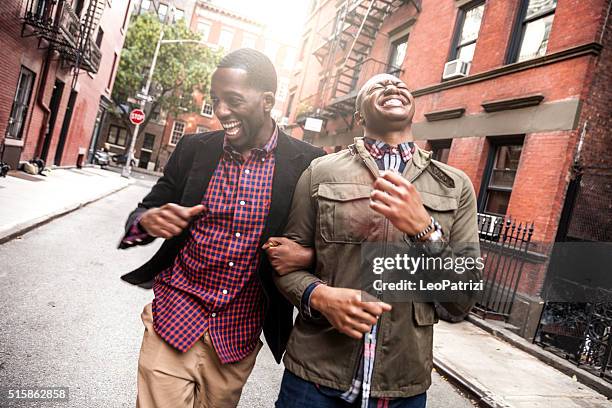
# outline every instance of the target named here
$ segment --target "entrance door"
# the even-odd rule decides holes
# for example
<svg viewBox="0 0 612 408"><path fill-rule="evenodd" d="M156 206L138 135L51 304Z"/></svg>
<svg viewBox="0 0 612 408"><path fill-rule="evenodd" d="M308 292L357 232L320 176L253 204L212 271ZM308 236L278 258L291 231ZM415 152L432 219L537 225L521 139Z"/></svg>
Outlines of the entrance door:
<svg viewBox="0 0 612 408"><path fill-rule="evenodd" d="M60 134L58 145L55 154L54 163L56 166L60 166L63 153L68 133L70 127L71 119L75 104L78 93L74 90L71 91L63 122Z"/></svg>
<svg viewBox="0 0 612 408"><path fill-rule="evenodd" d="M148 164L151 158L151 151L141 150L138 166L140 168L147 169Z"/></svg>
<svg viewBox="0 0 612 408"><path fill-rule="evenodd" d="M50 114L47 131L44 138L43 145L41 152L40 158L46 163L53 134L53 132L58 113L62 95L63 94L64 84L61 80L56 80L55 82L51 99L49 106L50 110Z"/></svg>

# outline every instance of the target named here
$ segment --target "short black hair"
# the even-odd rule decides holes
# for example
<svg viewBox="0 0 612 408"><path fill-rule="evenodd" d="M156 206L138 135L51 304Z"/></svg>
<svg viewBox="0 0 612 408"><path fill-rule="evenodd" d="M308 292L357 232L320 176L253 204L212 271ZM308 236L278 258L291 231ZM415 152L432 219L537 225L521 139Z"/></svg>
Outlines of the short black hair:
<svg viewBox="0 0 612 408"><path fill-rule="evenodd" d="M277 75L273 64L269 58L264 54L256 50L248 48L241 48L230 53L223 57L216 68L231 68L242 69L246 71L249 85L262 91L270 91L276 94L277 86Z"/></svg>

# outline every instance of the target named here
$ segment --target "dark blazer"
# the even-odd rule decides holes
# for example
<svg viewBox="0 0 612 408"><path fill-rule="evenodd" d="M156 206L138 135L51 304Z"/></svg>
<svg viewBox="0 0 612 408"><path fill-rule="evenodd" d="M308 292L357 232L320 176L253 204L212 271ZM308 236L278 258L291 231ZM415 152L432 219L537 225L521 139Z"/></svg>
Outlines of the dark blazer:
<svg viewBox="0 0 612 408"><path fill-rule="evenodd" d="M148 209L172 203L190 207L201 203L202 199L223 152L224 131L218 131L187 136L180 140L168 162L163 175L157 182L149 193L129 216L126 225L126 233L135 220ZM279 132L277 146L275 153L275 162L270 209L260 241L258 251L269 237L282 235L286 223L295 186L299 177L314 158L324 155L324 151L320 149ZM278 291L272 280L273 269L262 252L257 270L267 301L267 311L264 324L265 339L278 363L285 349L293 323L293 307ZM148 289L152 287L153 279L156 275L171 265L183 245L188 234L188 228L181 235L165 241L155 255L145 264L133 271L120 277L125 281ZM154 237L137 244L120 243L120 249L152 242Z"/></svg>

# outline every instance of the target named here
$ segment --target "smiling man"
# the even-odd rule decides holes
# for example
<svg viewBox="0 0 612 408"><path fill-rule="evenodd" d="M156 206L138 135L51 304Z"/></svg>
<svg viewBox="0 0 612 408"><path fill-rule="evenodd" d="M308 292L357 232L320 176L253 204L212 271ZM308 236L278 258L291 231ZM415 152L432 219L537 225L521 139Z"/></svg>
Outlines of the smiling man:
<svg viewBox="0 0 612 408"><path fill-rule="evenodd" d="M167 240L149 262L121 278L130 283L153 289L155 297L152 303L147 305L141 315L145 328L138 366L138 385L137 408L235 407L262 345L259 339L263 327L267 342L278 362L281 358L292 326L292 307L278 292L272 281L273 270L260 248L268 237L283 233L295 184L312 159L322 155L323 151L283 134L269 115L275 101L277 81L274 67L266 56L256 50L242 49L229 54L222 59L212 77L211 94L215 114L225 130L182 137L170 159L164 174L129 217L120 248L149 243L157 237ZM291 241L282 241L290 247L295 261L308 266L310 253Z"/></svg>
<svg viewBox="0 0 612 408"><path fill-rule="evenodd" d="M276 408L388 407L393 408L424 408L426 403L426 391L431 383L433 326L436 320L433 303L422 303L409 300L389 304L370 297L362 291L369 279L361 274L362 246L364 242L396 245L425 252L434 257L479 257L475 194L469 178L462 172L430 158L430 153L420 149L413 143L411 126L415 108L414 99L403 82L395 76L382 74L370 79L360 90L357 97L355 118L365 134L346 150L314 160L298 182L285 235L306 247L314 248L317 263L314 272L306 270L277 273L275 280L280 290L300 311L290 338L284 360L286 368ZM473 294L468 293L442 305L451 315L463 315L474 303ZM478 280L479 270L469 269L461 276L452 274L455 280ZM274 247L267 249L268 253L277 251ZM422 249L420 243L429 245Z"/></svg>

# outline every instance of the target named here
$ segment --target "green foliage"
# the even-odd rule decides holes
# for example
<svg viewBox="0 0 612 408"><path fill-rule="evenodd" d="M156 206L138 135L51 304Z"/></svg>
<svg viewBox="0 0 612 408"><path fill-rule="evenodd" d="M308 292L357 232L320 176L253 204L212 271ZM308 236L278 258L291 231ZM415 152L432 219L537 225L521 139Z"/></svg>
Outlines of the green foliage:
<svg viewBox="0 0 612 408"><path fill-rule="evenodd" d="M199 111L200 107L194 105L192 96L193 92L208 93L211 75L216 65L221 57L220 53L200 44L192 43L178 43L174 44L162 44L154 71L150 94L155 101L147 107L148 111L161 109L175 115L181 113ZM125 104L128 98L133 98L144 88L162 26L164 30L164 40L201 40L200 34L190 31L182 20L171 25L163 25L154 14L147 13L133 17L131 22L123 48L113 90L112 98L116 105ZM121 112L121 116L126 116Z"/></svg>

